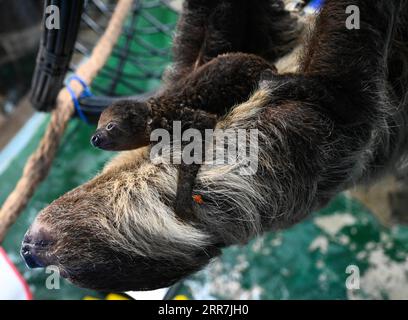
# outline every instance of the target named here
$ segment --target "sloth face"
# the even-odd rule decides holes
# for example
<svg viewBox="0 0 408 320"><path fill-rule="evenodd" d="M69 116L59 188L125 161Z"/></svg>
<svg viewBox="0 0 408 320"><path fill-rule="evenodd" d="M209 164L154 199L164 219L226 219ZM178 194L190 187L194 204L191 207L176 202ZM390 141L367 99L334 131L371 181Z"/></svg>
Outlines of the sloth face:
<svg viewBox="0 0 408 320"><path fill-rule="evenodd" d="M98 122L98 127L95 133L91 138L91 144L96 147L106 150L117 151L130 150L145 146L149 144L149 125L151 121L150 114L150 108L146 103L128 100L124 100L115 103L103 111Z"/></svg>
<svg viewBox="0 0 408 320"><path fill-rule="evenodd" d="M122 252L96 235L97 230L87 229L77 229L70 236L63 232L56 239L55 229L48 229L40 222L36 222L26 235L22 247L22 254L29 268L44 268L51 265L57 267L62 277L77 286L96 290L117 292L135 290L152 290L170 286L205 266L212 258L210 249L191 252L191 256L195 261L184 260L176 257L172 259L159 259L147 256ZM38 225L39 225L41 235L37 234L34 230ZM42 236L46 236L48 240L39 240ZM34 243L37 239L41 242ZM50 230L50 235L46 230Z"/></svg>
<svg viewBox="0 0 408 320"><path fill-rule="evenodd" d="M88 183L67 193L42 210L24 237L21 253L28 266L32 268L42 268L52 265L58 268L62 276L77 286L104 291L151 290L169 286L205 266L212 258L220 253L220 249L211 243L209 236L199 229L178 220L172 212L172 208L168 207L161 201L155 200L159 191L155 189L157 184L146 185L151 179L142 178L142 170L146 175L152 168L139 168L130 166L127 170L119 172L115 169L110 173L104 173Z"/></svg>

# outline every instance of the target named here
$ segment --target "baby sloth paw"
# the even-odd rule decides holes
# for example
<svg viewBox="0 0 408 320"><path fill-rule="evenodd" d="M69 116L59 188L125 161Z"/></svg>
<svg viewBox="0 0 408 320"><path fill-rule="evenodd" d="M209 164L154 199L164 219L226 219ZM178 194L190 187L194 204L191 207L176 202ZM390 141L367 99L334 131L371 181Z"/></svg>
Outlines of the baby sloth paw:
<svg viewBox="0 0 408 320"><path fill-rule="evenodd" d="M182 204L176 204L175 211L177 217L184 221L190 221L195 220L195 214L193 208L191 204L192 203L188 204L180 203Z"/></svg>
<svg viewBox="0 0 408 320"><path fill-rule="evenodd" d="M177 194L174 208L176 216L180 218L181 220L190 221L195 220L195 213L193 209L193 201L192 188L190 185L186 184L178 187Z"/></svg>

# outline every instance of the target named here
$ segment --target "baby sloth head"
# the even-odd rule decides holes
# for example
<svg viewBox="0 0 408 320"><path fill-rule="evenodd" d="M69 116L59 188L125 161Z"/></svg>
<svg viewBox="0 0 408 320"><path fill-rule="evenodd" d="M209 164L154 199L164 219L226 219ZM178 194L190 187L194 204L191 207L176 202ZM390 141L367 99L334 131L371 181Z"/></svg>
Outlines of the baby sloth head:
<svg viewBox="0 0 408 320"><path fill-rule="evenodd" d="M91 144L94 146L105 150L118 151L135 149L149 144L149 125L151 122L151 110L148 104L143 102L128 100L122 100L115 103L104 110L101 115L99 120L97 129L95 133L91 138Z"/></svg>

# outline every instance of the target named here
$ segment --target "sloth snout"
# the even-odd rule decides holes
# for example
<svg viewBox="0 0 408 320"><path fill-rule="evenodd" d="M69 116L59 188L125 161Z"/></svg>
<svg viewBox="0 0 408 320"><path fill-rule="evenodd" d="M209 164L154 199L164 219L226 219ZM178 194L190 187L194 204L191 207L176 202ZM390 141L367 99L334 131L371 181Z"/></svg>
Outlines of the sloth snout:
<svg viewBox="0 0 408 320"><path fill-rule="evenodd" d="M94 134L91 138L90 143L91 141L91 143L94 147L98 147L100 145L101 141L102 140L100 135L98 134Z"/></svg>
<svg viewBox="0 0 408 320"><path fill-rule="evenodd" d="M40 268L45 267L52 264L52 257L48 251L50 247L54 242L49 232L43 227L39 225L36 221L32 226L27 232L24 237L21 248L21 255L29 268Z"/></svg>

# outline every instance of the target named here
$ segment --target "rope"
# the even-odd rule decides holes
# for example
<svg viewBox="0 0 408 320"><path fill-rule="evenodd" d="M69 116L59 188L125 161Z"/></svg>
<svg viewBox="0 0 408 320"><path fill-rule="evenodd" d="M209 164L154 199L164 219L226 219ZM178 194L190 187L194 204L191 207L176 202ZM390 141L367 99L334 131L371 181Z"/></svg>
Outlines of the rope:
<svg viewBox="0 0 408 320"><path fill-rule="evenodd" d="M59 143L69 121L75 110L72 97L65 87L59 93L56 104L56 108L52 111L50 121L43 137L37 149L29 158L24 168L23 173L15 188L8 197L0 210L0 244L3 241L8 230L16 220L31 198L38 185L46 178L59 145ZM91 83L100 69L104 66L114 47L121 33L123 24L127 15L131 10L132 0L119 0L114 12L104 33L100 38L93 50L89 59L78 67L75 74L82 79L86 83ZM83 87L78 81L70 81L70 87L77 97L81 94Z"/></svg>

